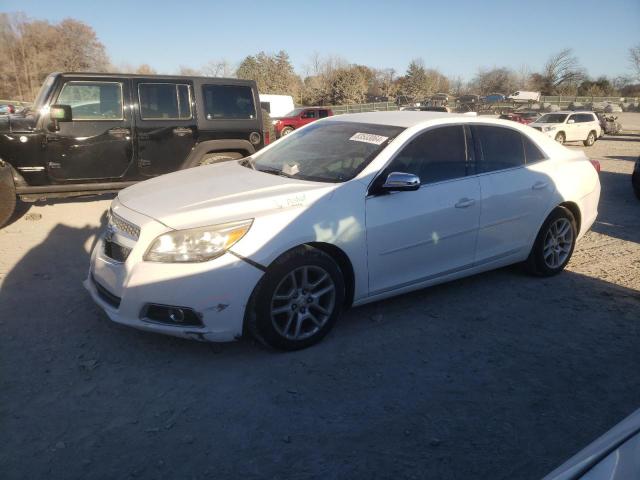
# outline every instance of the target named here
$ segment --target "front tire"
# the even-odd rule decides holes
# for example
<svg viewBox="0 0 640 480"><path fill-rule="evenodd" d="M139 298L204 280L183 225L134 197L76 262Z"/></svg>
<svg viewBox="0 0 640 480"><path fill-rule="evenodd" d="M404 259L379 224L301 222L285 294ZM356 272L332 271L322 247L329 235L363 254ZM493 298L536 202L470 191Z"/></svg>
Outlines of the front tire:
<svg viewBox="0 0 640 480"><path fill-rule="evenodd" d="M247 329L256 339L273 348L292 351L308 347L318 342L330 331L340 314L344 303L345 293L344 279L340 268L330 256L319 250L308 246L302 246L284 254L271 265L257 286L248 307Z"/></svg>
<svg viewBox="0 0 640 480"><path fill-rule="evenodd" d="M588 136L586 140L584 140L583 144L586 146L590 147L591 146L595 143L596 139L596 133L595 131L591 131Z"/></svg>
<svg viewBox="0 0 640 480"><path fill-rule="evenodd" d="M293 132L295 130L291 127L286 127L282 129L281 136L285 136Z"/></svg>
<svg viewBox="0 0 640 480"><path fill-rule="evenodd" d="M555 141L563 145L565 143L566 139L566 137L564 133L563 132L559 132L555 137Z"/></svg>
<svg viewBox="0 0 640 480"><path fill-rule="evenodd" d="M527 268L531 274L542 276L552 276L558 274L566 267L573 253L577 236L577 224L574 216L571 211L564 207L558 206L546 219L539 232L526 263Z"/></svg>
<svg viewBox="0 0 640 480"><path fill-rule="evenodd" d="M243 155L237 152L215 152L206 154L201 158L197 165L200 166L204 165L208 165L221 162L240 159L244 157Z"/></svg>
<svg viewBox="0 0 640 480"><path fill-rule="evenodd" d="M14 214L17 202L16 192L11 169L7 164L3 167L0 167L0 228L6 225L10 221Z"/></svg>

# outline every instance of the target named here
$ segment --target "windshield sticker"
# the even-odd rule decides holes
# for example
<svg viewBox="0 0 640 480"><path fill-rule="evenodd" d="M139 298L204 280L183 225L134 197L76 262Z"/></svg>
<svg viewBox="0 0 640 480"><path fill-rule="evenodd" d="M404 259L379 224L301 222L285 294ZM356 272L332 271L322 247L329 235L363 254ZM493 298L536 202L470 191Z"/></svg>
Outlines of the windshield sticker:
<svg viewBox="0 0 640 480"><path fill-rule="evenodd" d="M386 141L389 137L373 134L363 133L359 132L352 136L349 140L373 144L380 145Z"/></svg>
<svg viewBox="0 0 640 480"><path fill-rule="evenodd" d="M296 164L290 165L285 163L282 168L282 172L286 174L287 175L295 175L299 172L299 168L298 164Z"/></svg>

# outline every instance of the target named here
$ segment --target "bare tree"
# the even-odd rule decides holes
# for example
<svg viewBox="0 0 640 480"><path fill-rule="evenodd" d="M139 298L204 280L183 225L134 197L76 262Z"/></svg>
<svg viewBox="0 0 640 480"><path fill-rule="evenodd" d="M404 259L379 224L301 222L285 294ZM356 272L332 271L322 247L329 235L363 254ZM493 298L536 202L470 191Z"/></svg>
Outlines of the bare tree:
<svg viewBox="0 0 640 480"><path fill-rule="evenodd" d="M541 90L543 94L570 94L577 89L578 84L585 78L585 74L577 58L573 53L572 49L567 48L551 56L540 73L536 73L531 75L532 82L537 89Z"/></svg>
<svg viewBox="0 0 640 480"><path fill-rule="evenodd" d="M157 73L155 69L153 69L150 65L146 64L141 64L135 71L135 73L139 74L150 75L154 75Z"/></svg>
<svg viewBox="0 0 640 480"><path fill-rule="evenodd" d="M236 70L232 64L232 63L225 59L220 60L212 60L206 63L202 68L203 73L207 76L213 77L217 77L230 78L234 76Z"/></svg>
<svg viewBox="0 0 640 480"><path fill-rule="evenodd" d="M629 49L629 57L634 74L636 79L640 80L640 44L639 44Z"/></svg>
<svg viewBox="0 0 640 480"><path fill-rule="evenodd" d="M508 94L517 89L517 79L516 75L512 70L502 67L504 68L480 69L473 81L473 84L476 90L485 95L492 93L499 93Z"/></svg>

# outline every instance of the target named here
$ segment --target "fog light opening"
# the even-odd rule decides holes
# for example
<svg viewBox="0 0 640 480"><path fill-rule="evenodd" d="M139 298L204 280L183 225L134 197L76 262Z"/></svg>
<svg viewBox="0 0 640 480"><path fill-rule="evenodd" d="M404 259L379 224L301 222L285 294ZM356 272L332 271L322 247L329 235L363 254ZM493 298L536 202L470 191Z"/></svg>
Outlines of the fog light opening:
<svg viewBox="0 0 640 480"><path fill-rule="evenodd" d="M147 304L142 310L140 316L141 320L154 323L160 323L166 325L181 326L200 327L204 326L200 315L192 309L187 307L152 304Z"/></svg>

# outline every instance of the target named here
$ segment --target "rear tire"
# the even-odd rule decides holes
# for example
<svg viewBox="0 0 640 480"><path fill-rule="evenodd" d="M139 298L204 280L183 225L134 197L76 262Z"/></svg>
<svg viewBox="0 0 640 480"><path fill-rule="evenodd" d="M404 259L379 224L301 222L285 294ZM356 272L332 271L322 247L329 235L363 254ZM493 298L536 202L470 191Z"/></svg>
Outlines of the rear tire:
<svg viewBox="0 0 640 480"><path fill-rule="evenodd" d="M565 143L566 139L566 137L564 133L563 132L559 132L556 136L554 140L563 145Z"/></svg>
<svg viewBox="0 0 640 480"><path fill-rule="evenodd" d="M338 265L328 254L309 246L302 246L284 254L271 265L257 286L247 307L246 330L259 341L272 348L290 351L306 348L320 341L332 328L341 312L345 297L345 287L343 275Z"/></svg>
<svg viewBox="0 0 640 480"><path fill-rule="evenodd" d="M587 138L583 143L584 145L589 147L593 145L595 143L596 139L596 132L594 131L590 131Z"/></svg>
<svg viewBox="0 0 640 480"><path fill-rule="evenodd" d="M289 134L295 130L291 127L285 127L281 132L281 136L285 136Z"/></svg>
<svg viewBox="0 0 640 480"><path fill-rule="evenodd" d="M7 164L3 167L0 167L0 228L6 225L12 218L16 209L17 199L11 168Z"/></svg>
<svg viewBox="0 0 640 480"><path fill-rule="evenodd" d="M575 246L577 235L577 224L574 216L571 211L564 207L559 206L547 217L538 234L526 263L527 270L532 274L539 276L552 276L558 274L565 268L571 257Z"/></svg>
<svg viewBox="0 0 640 480"><path fill-rule="evenodd" d="M200 160L196 166L208 165L216 163L244 158L244 155L237 152L212 152L204 155Z"/></svg>

